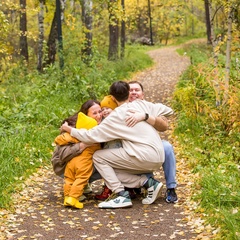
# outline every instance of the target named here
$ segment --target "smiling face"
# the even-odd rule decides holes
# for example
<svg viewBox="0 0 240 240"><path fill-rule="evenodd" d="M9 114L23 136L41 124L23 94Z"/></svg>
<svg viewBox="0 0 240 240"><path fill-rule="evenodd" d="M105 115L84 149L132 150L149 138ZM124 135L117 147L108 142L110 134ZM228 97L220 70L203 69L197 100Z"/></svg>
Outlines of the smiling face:
<svg viewBox="0 0 240 240"><path fill-rule="evenodd" d="M107 107L103 107L102 110L102 114L103 118L106 118L113 110L111 108Z"/></svg>
<svg viewBox="0 0 240 240"><path fill-rule="evenodd" d="M87 116L88 114L88 116L93 118L98 122L96 123L100 124L102 120L102 110L100 106L101 105L95 104L91 106L88 110Z"/></svg>
<svg viewBox="0 0 240 240"><path fill-rule="evenodd" d="M142 99L140 100L144 99L144 94L141 87L138 83L131 83L129 84L130 88L129 101L131 102L137 99Z"/></svg>

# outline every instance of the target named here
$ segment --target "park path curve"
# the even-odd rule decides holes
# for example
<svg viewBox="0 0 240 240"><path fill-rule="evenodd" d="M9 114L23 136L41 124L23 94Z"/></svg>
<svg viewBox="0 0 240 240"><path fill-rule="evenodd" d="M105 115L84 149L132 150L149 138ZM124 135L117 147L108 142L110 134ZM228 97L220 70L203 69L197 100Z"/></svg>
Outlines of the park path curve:
<svg viewBox="0 0 240 240"><path fill-rule="evenodd" d="M12 213L6 210L0 210L0 221L1 225L0 236L0 240L7 239L14 239L21 240L26 239L47 240L70 239L68 240L113 239L129 240L136 239L141 240L146 238L160 240L174 239L179 240L199 239L199 225L201 225L201 220L197 221L193 220L193 214L189 205L189 197L190 191L189 176L191 175L183 159L178 159L178 155L175 148L177 160L177 174L179 203L175 204L169 204L164 201L165 186L162 192L162 196L153 205L142 205L140 199L133 200L133 208L107 210L98 208L93 194L89 194L83 209L77 210L63 207L63 194L62 192L63 180L55 175L52 170L51 166L42 168L25 182L22 191L14 196L15 205L15 209ZM142 72L135 74L131 80L137 80L143 83L145 90L145 96L147 100L155 102L161 102L169 106L174 88L182 72L189 66L190 62L188 57L178 55L176 51L177 47L166 47L149 51L149 54L155 62L154 66ZM99 181L92 185L94 193L101 192L101 183L103 182ZM171 127L168 134L164 134L175 147L171 135ZM157 178L162 179L163 174L161 170L155 173Z"/></svg>

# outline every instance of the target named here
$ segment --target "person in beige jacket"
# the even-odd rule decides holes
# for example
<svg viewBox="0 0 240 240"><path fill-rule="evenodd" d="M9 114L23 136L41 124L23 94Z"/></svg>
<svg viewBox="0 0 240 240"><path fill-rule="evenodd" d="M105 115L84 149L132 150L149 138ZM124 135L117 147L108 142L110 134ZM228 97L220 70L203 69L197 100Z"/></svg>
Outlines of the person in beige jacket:
<svg viewBox="0 0 240 240"><path fill-rule="evenodd" d="M130 103L128 100L129 96L129 83L122 81L117 81L110 86L110 94L119 106L99 125L89 130L77 129L69 126L65 122L61 127L61 129L70 133L74 137L86 143L106 142L117 139L122 139L122 148L110 149L105 149L96 151L93 156L94 165L103 178L108 188L117 194L115 198L106 201L99 204L99 208L119 208L133 206L128 191L124 191L124 186L131 188L138 188L143 186L147 189L148 193L147 197L142 200L142 204L152 204L160 195L162 184L153 178L147 178L146 173L150 173L160 168L164 161L164 152L161 139L155 128L156 117L163 116L168 116L174 113L172 109L162 104L154 104L141 99ZM133 111L141 113L145 115L145 120L132 125L128 120L128 125L125 123L129 113ZM163 118L161 125L167 124ZM132 127L127 126L130 124Z"/></svg>

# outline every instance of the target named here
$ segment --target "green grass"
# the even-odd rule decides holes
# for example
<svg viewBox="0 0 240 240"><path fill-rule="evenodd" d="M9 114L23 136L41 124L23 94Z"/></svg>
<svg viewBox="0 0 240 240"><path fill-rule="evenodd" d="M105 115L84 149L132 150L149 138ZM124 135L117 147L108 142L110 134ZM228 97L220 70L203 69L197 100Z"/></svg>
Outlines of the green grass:
<svg viewBox="0 0 240 240"><path fill-rule="evenodd" d="M239 239L239 226L240 214L239 210L240 202L240 196L239 187L240 185L239 170L234 162L226 161L220 164L219 164L217 168L208 166L198 171L202 174L200 182L201 190L195 197L195 201L196 200L200 201L201 206L204 211L208 217L207 221L214 226L221 228L221 239Z"/></svg>
<svg viewBox="0 0 240 240"><path fill-rule="evenodd" d="M199 209L204 209L204 215L207 223L211 223L216 228L221 229L217 238L222 239L239 239L240 235L240 227L239 223L240 219L240 172L239 168L240 158L240 148L239 121L237 122L234 114L239 111L238 108L240 99L238 95L239 89L237 78L232 78L231 82L238 91L232 91L231 96L233 100L225 106L216 107L215 102L215 91L206 79L208 70L205 66L211 65L210 63L205 65L201 63L207 63L211 55L209 48L203 45L193 45L180 50L180 52L185 53L191 57L193 63L183 75L177 86L174 96L173 104L177 114L177 126L174 133L178 138L182 151L182 155L186 157L194 173L198 173L199 179L194 188L195 195L192 198L201 204L199 204ZM236 71L233 67L232 72ZM234 122L230 119L234 119Z"/></svg>

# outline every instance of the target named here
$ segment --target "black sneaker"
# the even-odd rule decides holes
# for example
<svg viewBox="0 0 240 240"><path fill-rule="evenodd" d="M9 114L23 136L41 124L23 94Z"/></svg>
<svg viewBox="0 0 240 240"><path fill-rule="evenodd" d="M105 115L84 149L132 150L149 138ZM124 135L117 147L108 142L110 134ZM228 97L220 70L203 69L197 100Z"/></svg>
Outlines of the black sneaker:
<svg viewBox="0 0 240 240"><path fill-rule="evenodd" d="M167 189L165 199L167 203L176 203L178 202L178 198L174 188L170 188L172 189Z"/></svg>

